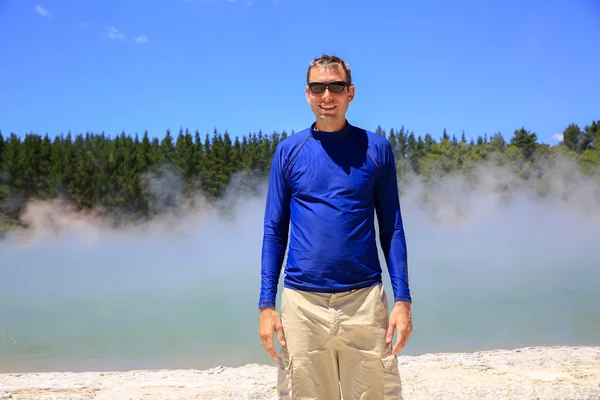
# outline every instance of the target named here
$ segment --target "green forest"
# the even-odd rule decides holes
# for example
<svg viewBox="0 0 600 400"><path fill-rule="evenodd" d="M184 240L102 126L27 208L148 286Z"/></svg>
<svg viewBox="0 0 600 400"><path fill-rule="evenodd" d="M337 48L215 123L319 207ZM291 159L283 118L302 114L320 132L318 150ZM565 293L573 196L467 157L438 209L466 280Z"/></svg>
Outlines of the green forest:
<svg viewBox="0 0 600 400"><path fill-rule="evenodd" d="M257 191L268 175L273 152L278 143L295 132L253 133L233 138L226 132L201 133L181 129L176 134L168 130L159 137L152 137L146 132L142 135L128 135L124 132L114 136L97 133L65 134L54 137L32 133L23 136L0 134L0 231L19 225L19 216L29 200L66 199L81 211L101 209L105 217L114 217L114 225L147 221L160 214L172 212L186 199L200 193L209 201L217 203L225 195L228 185L235 176L240 190ZM425 183L448 176L457 175L468 178L470 171L482 166L508 167L522 181L552 179L543 175L548 166L560 159L573 160L582 174L595 179L600 178L600 120L581 127L573 123L563 129L563 142L552 145L540 143L536 134L521 126L505 138L500 132L467 140L465 134L448 134L445 130L437 135L418 135L404 128L385 130L378 126L376 133L387 138L393 146L396 159L400 191L405 190L414 177Z"/></svg>

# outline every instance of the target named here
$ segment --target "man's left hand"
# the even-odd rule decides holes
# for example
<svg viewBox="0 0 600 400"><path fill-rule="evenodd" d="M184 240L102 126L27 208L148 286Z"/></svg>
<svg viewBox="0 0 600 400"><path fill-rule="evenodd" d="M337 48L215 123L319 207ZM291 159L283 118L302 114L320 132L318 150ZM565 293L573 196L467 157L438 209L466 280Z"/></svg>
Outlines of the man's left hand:
<svg viewBox="0 0 600 400"><path fill-rule="evenodd" d="M398 333L397 340L392 350L392 354L397 354L401 349L405 347L412 332L411 303L407 302L400 301L396 302L390 315L388 331L387 330L386 342L391 344L395 329Z"/></svg>

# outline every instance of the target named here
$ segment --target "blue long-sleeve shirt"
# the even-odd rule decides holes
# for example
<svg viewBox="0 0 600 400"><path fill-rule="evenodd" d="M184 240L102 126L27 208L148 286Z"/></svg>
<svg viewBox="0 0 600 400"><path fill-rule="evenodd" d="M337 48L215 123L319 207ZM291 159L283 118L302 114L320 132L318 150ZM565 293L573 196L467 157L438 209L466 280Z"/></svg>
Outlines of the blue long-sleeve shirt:
<svg viewBox="0 0 600 400"><path fill-rule="evenodd" d="M314 125L281 141L275 150L271 166L264 218L264 232L262 249L261 284L259 307L275 306L277 289L289 235L289 246L285 271L284 286L292 289L321 292L339 292L371 286L382 282L382 273L376 244L375 211L379 225L379 240L388 268L395 301L411 301L408 279L406 242L400 207L394 157L389 141L380 135L356 127L346 122L345 128L337 132L322 132L314 130Z"/></svg>

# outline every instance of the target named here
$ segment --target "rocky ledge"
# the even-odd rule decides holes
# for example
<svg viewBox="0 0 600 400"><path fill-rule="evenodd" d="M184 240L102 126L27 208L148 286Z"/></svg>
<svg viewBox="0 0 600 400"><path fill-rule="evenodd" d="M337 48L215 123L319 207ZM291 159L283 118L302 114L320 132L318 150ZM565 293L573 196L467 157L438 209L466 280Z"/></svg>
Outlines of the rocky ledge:
<svg viewBox="0 0 600 400"><path fill-rule="evenodd" d="M514 350L499 350L470 353L448 353L417 356L399 356L398 361L402 376L404 400L468 400L472 399L483 400L491 399L600 400L600 347L531 347ZM275 389L276 367L251 364L242 367L230 368L218 367L206 370L146 370L122 372L48 373L0 374L0 400L119 399L237 399L276 399Z"/></svg>

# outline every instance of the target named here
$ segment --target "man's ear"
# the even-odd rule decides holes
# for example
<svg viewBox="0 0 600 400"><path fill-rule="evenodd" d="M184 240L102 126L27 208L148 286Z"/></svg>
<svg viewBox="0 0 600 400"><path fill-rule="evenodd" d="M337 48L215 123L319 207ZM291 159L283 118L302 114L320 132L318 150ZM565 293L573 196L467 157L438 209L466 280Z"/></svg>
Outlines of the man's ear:
<svg viewBox="0 0 600 400"><path fill-rule="evenodd" d="M355 89L354 85L350 85L348 89L348 94L349 102L350 102L354 99L355 93Z"/></svg>
<svg viewBox="0 0 600 400"><path fill-rule="evenodd" d="M309 89L308 84L305 88L305 94L307 102L311 103L310 102L310 100Z"/></svg>

